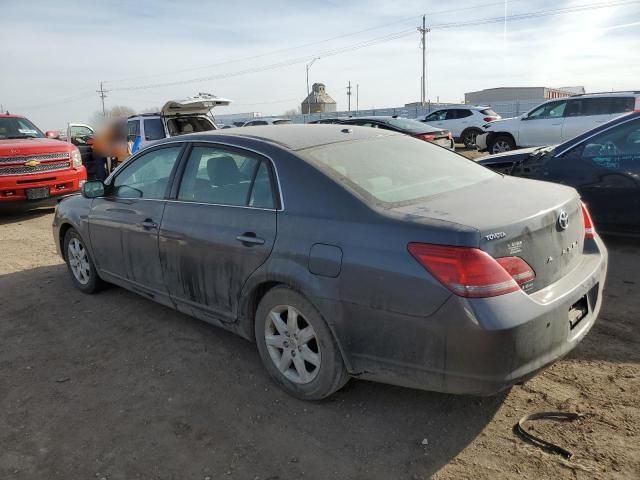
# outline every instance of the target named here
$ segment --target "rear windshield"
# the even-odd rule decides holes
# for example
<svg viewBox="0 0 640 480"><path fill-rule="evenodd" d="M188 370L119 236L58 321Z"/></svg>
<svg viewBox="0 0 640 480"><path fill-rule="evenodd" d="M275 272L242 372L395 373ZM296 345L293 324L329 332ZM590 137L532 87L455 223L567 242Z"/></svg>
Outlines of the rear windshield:
<svg viewBox="0 0 640 480"><path fill-rule="evenodd" d="M289 119L283 119L281 120L274 120L273 123L274 125L283 124L289 124L293 122Z"/></svg>
<svg viewBox="0 0 640 480"><path fill-rule="evenodd" d="M399 129L411 132L418 133L424 132L427 128L424 123L416 120L403 118L390 118L386 123Z"/></svg>
<svg viewBox="0 0 640 480"><path fill-rule="evenodd" d="M25 118L17 117L0 117L0 139L36 138L41 138L45 136L35 125Z"/></svg>
<svg viewBox="0 0 640 480"><path fill-rule="evenodd" d="M493 110L491 108L487 108L479 111L484 115L491 116L497 116L497 113Z"/></svg>
<svg viewBox="0 0 640 480"><path fill-rule="evenodd" d="M361 195L366 200L391 206L396 206L401 203L409 203L435 195L469 186L496 176L497 174L459 155L424 141L405 136L388 136L379 138L330 144L305 150L300 153L320 169L340 183Z"/></svg>
<svg viewBox="0 0 640 480"><path fill-rule="evenodd" d="M169 133L172 136L215 130L213 123L206 118L197 116L190 117L182 116L167 119L167 125Z"/></svg>

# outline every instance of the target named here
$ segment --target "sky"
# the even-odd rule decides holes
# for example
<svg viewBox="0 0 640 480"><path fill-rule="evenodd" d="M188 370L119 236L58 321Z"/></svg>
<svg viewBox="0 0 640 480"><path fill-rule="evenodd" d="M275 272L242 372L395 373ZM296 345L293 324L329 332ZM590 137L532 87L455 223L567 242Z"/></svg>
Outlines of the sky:
<svg viewBox="0 0 640 480"><path fill-rule="evenodd" d="M102 107L97 91L101 81L107 91L106 108L124 104L139 112L159 107L167 101L205 92L234 100L231 106L217 108L212 113L260 112L264 115L277 115L298 107L306 95L306 64L320 56L309 70L309 81L323 83L341 111L347 108L346 84L359 85L359 107L363 109L399 106L420 100L421 56L419 26L423 13L427 15L427 99L461 103L465 92L501 86L562 86L583 85L590 91L640 89L640 2L581 0L562 1L490 0L417 1L403 0L271 0L267 1L143 0L130 1L112 0L0 0L0 102L6 111L27 116L43 130L63 128L67 122L87 122ZM588 9L558 15L536 16L521 20L507 18L511 16L584 6ZM618 3L614 7L597 9L592 6ZM483 19L499 20L480 24Z"/></svg>

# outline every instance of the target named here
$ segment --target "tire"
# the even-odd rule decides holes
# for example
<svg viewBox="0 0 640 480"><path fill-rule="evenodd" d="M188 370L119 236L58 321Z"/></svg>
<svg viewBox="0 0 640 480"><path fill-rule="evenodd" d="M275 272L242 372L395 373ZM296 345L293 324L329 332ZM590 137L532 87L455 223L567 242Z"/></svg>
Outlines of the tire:
<svg viewBox="0 0 640 480"><path fill-rule="evenodd" d="M476 143L476 139L477 135L482 133L482 131L474 129L471 129L464 132L461 137L461 141L465 146L466 148L470 149L475 147Z"/></svg>
<svg viewBox="0 0 640 480"><path fill-rule="evenodd" d="M105 285L98 275L93 262L84 242L78 232L74 229L70 228L65 235L63 243L65 261L74 285L82 292L88 294L92 294L97 292Z"/></svg>
<svg viewBox="0 0 640 480"><path fill-rule="evenodd" d="M489 148L489 152L492 154L500 153L515 150L516 146L514 141L512 137L508 135L498 135L493 139Z"/></svg>
<svg viewBox="0 0 640 480"><path fill-rule="evenodd" d="M268 291L259 304L255 316L255 335L257 347L263 364L276 384L289 394L303 400L320 400L334 393L346 384L349 378L339 349L326 323L314 306L300 294L287 287L280 286ZM295 319L290 324L289 319Z"/></svg>

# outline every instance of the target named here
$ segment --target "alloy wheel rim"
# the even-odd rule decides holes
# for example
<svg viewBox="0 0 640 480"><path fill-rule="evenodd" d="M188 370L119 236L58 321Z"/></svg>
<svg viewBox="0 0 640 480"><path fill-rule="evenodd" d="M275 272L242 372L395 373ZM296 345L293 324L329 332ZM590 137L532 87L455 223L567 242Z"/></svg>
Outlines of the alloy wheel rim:
<svg viewBox="0 0 640 480"><path fill-rule="evenodd" d="M280 305L273 308L267 316L265 327L265 341L269 355L273 363L282 375L293 383L300 384L305 384L314 380L319 372L321 364L321 354L318 339L315 331L299 310L292 306L286 305Z"/></svg>
<svg viewBox="0 0 640 480"><path fill-rule="evenodd" d="M511 149L507 141L499 141L494 144L493 148L493 152L496 153L500 153L510 151Z"/></svg>
<svg viewBox="0 0 640 480"><path fill-rule="evenodd" d="M90 276L90 267L88 255L86 250L82 243L77 238L73 238L69 241L67 252L70 266L73 274L77 281L83 285L89 284Z"/></svg>

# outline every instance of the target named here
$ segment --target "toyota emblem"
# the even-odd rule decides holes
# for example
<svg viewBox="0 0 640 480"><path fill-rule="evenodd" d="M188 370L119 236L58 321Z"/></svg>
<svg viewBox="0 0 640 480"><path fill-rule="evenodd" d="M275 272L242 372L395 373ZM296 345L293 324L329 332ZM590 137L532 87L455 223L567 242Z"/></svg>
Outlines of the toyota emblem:
<svg viewBox="0 0 640 480"><path fill-rule="evenodd" d="M568 228L569 224L569 219L568 215L565 211L561 211L558 218L558 225L561 230L565 230Z"/></svg>

